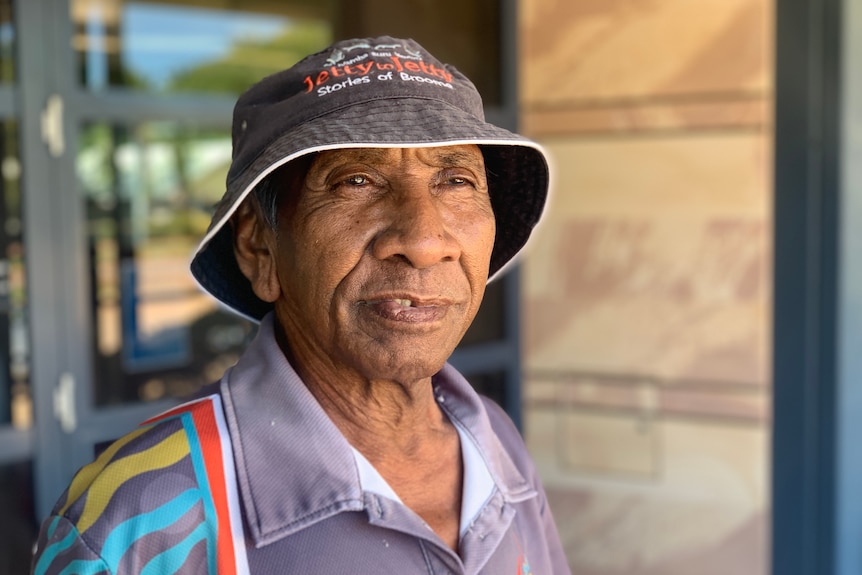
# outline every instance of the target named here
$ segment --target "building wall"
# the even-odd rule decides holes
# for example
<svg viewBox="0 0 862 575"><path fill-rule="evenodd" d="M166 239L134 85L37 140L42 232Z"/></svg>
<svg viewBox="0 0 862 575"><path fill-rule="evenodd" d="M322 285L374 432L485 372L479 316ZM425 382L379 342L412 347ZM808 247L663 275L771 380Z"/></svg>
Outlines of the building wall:
<svg viewBox="0 0 862 575"><path fill-rule="evenodd" d="M519 18L521 131L545 144L553 160L551 204L522 265L524 348L524 424L526 438L543 476L573 571L582 575L767 574L770 400L772 96L773 7L771 0L521 0Z"/></svg>

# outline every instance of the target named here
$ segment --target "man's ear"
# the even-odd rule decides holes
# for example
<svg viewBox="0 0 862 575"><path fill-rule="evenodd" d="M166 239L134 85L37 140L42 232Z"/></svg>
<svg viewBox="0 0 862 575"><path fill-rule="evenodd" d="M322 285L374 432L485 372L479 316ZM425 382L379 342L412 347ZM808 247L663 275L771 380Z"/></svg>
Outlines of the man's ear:
<svg viewBox="0 0 862 575"><path fill-rule="evenodd" d="M244 276L250 281L254 293L262 300L269 303L275 302L281 293L276 270L275 253L275 235L266 222L253 198L247 198L239 207L231 220L234 237L234 252L239 267Z"/></svg>

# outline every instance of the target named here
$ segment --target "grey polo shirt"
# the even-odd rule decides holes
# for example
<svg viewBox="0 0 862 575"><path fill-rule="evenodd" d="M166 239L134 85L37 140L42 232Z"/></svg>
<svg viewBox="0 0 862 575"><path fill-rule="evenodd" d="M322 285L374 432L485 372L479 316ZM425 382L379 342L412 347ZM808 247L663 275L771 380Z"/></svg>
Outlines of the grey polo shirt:
<svg viewBox="0 0 862 575"><path fill-rule="evenodd" d="M455 369L447 365L432 380L439 405L459 431L465 468L459 552L452 551L415 512L407 508L371 464L349 444L299 378L275 342L272 317L266 317L255 339L234 367L227 371L214 394L160 416L116 443L99 460L81 470L42 527L33 572L40 574L60 573L71 565L87 565L87 573L109 573L394 574L569 574L545 494L519 434L503 411L491 401L479 396Z"/></svg>

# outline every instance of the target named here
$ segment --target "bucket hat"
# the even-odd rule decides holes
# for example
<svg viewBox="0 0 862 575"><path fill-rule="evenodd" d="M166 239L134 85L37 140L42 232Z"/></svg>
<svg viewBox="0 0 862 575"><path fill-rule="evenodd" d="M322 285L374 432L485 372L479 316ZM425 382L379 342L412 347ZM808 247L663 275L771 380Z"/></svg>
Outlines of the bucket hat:
<svg viewBox="0 0 862 575"><path fill-rule="evenodd" d="M224 195L216 208L207 232L192 257L191 272L201 287L230 309L253 320L260 320L273 306L255 296L250 283L241 272L234 256L232 231L228 220L247 196L266 176L294 159L314 152L347 148L400 147L425 147L470 144L479 145L485 159L491 203L495 216L497 233L490 261L489 280L500 274L526 243L545 206L549 183L548 161L541 147L528 139L485 121L481 98L473 83L454 67L440 62L414 40L386 36L340 41L255 84L239 97L234 108L232 131L233 152Z"/></svg>

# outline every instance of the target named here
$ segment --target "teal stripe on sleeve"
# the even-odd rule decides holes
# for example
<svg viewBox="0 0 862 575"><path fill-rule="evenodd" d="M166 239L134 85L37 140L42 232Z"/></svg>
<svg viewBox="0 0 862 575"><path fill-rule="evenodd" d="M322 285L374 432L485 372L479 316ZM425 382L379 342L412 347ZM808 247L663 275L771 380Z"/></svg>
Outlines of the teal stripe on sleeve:
<svg viewBox="0 0 862 575"><path fill-rule="evenodd" d="M73 527L71 531L61 540L46 547L39 559L34 569L34 575L44 575L48 569L60 553L72 547L75 542L78 535L77 530ZM61 517L56 517L52 523L51 527L51 531L56 530L56 525L59 521Z"/></svg>
<svg viewBox="0 0 862 575"><path fill-rule="evenodd" d="M198 543L207 539L206 523L202 523L179 544L161 553L153 558L144 568L139 575L168 575L177 573L183 566L192 550Z"/></svg>
<svg viewBox="0 0 862 575"><path fill-rule="evenodd" d="M201 498L200 492L196 489L189 489L163 505L153 510L126 520L113 529L106 539L102 551L102 555L112 572L117 572L122 557L137 540L149 534L163 529L174 523L184 516Z"/></svg>
<svg viewBox="0 0 862 575"><path fill-rule="evenodd" d="M50 525L47 532L47 536L49 539L52 538L55 531L61 519L60 515L55 516Z"/></svg>

